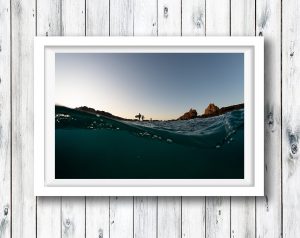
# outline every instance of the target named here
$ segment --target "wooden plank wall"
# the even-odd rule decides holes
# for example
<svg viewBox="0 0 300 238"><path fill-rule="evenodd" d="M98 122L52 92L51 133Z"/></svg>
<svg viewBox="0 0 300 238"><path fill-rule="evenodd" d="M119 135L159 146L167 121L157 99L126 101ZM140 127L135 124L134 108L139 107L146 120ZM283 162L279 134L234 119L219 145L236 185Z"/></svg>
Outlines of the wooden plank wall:
<svg viewBox="0 0 300 238"><path fill-rule="evenodd" d="M65 237L146 238L247 237L262 237L266 238L281 237L300 237L300 190L298 184L300 177L299 159L300 133L300 101L298 97L300 90L300 5L299 0L120 0L0 0L0 238L34 237L47 238ZM255 35L265 36L265 196L260 198L226 197L61 197L34 198L33 192L33 40L34 35L43 36L142 36L162 36L175 35L180 36Z"/></svg>

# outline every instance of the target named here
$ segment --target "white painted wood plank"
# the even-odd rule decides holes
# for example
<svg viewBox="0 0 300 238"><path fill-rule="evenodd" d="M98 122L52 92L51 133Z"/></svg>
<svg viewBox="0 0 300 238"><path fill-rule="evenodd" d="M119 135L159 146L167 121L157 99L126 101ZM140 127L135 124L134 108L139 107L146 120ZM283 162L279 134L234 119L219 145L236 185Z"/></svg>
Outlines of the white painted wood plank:
<svg viewBox="0 0 300 238"><path fill-rule="evenodd" d="M226 237L230 237L230 197L207 197L206 202L206 237L211 238L220 237L224 238ZM230 0L211 0L206 2L206 35L211 36L226 36L230 35Z"/></svg>
<svg viewBox="0 0 300 238"><path fill-rule="evenodd" d="M134 223L133 218L134 211L133 210L133 197L110 197L110 238L132 238L133 236ZM115 36L133 36L133 0L110 0L110 35Z"/></svg>
<svg viewBox="0 0 300 238"><path fill-rule="evenodd" d="M190 35L193 36L204 36L205 34L205 0L182 0L182 35L186 36Z"/></svg>
<svg viewBox="0 0 300 238"><path fill-rule="evenodd" d="M37 237L40 238L55 238L61 237L61 197L37 197ZM59 0L38 0L37 3L37 36L57 36L61 34L61 4Z"/></svg>
<svg viewBox="0 0 300 238"><path fill-rule="evenodd" d="M231 0L231 35L236 36L254 36L255 34L255 1L251 0Z"/></svg>
<svg viewBox="0 0 300 238"><path fill-rule="evenodd" d="M137 36L156 36L157 34L157 0L138 0L134 2L134 35Z"/></svg>
<svg viewBox="0 0 300 238"><path fill-rule="evenodd" d="M86 237L108 238L110 233L109 228L109 197L86 197ZM86 0L86 36L109 36L109 0Z"/></svg>
<svg viewBox="0 0 300 238"><path fill-rule="evenodd" d="M134 197L134 238L157 238L157 197ZM140 0L134 2L134 36L157 36L157 0Z"/></svg>
<svg viewBox="0 0 300 238"><path fill-rule="evenodd" d="M62 35L69 36L81 36L85 35L85 0L61 0L62 2L62 31Z"/></svg>
<svg viewBox="0 0 300 238"><path fill-rule="evenodd" d="M231 236L232 238L241 237L254 238L255 236L255 198L253 197L232 197L231 204Z"/></svg>
<svg viewBox="0 0 300 238"><path fill-rule="evenodd" d="M110 238L132 238L133 236L133 197L111 197L110 200Z"/></svg>
<svg viewBox="0 0 300 238"><path fill-rule="evenodd" d="M37 0L37 35L40 36L58 36L62 34L61 7L61 1L59 0Z"/></svg>
<svg viewBox="0 0 300 238"><path fill-rule="evenodd" d="M208 0L210 1L206 1L206 35L209 36L228 36L230 33L230 0Z"/></svg>
<svg viewBox="0 0 300 238"><path fill-rule="evenodd" d="M10 1L0 0L0 20L1 24L0 31L0 106L1 110L0 115L0 215L0 238L6 238L10 237L11 221L11 194L10 190L11 182L11 111L11 91L10 62L10 49L11 45L10 38Z"/></svg>
<svg viewBox="0 0 300 238"><path fill-rule="evenodd" d="M181 197L158 197L158 228L157 226L158 232L157 237L160 238L181 238Z"/></svg>
<svg viewBox="0 0 300 238"><path fill-rule="evenodd" d="M39 197L37 201L37 237L40 238L60 238L61 236L61 197Z"/></svg>
<svg viewBox="0 0 300 238"><path fill-rule="evenodd" d="M182 200L182 238L192 238L205 237L205 218L206 220L205 213L205 197L183 197Z"/></svg>
<svg viewBox="0 0 300 238"><path fill-rule="evenodd" d="M110 35L113 36L132 36L133 34L133 0L110 0Z"/></svg>
<svg viewBox="0 0 300 238"><path fill-rule="evenodd" d="M35 35L35 0L30 0L26 1L15 0L11 1L12 27L12 68L12 232L12 237L36 237L36 199L33 192L33 38Z"/></svg>
<svg viewBox="0 0 300 238"><path fill-rule="evenodd" d="M256 35L264 35L265 43L265 93L265 174L265 196L256 198L256 229L257 237L281 237L281 0L258 0L256 3Z"/></svg>
<svg viewBox="0 0 300 238"><path fill-rule="evenodd" d="M181 0L158 0L158 35L163 36L180 36L181 34Z"/></svg>
<svg viewBox="0 0 300 238"><path fill-rule="evenodd" d="M62 231L61 237L64 238L81 238L85 237L85 198L83 197L63 197L62 200L62 224L61 233Z"/></svg>
<svg viewBox="0 0 300 238"><path fill-rule="evenodd" d="M135 198L134 199L134 237L137 238L156 238L157 236L157 204L158 198L156 197L137 197Z"/></svg>
<svg viewBox="0 0 300 238"><path fill-rule="evenodd" d="M182 197L182 238L192 238L205 237L205 197ZM205 0L182 0L182 36L205 36Z"/></svg>
<svg viewBox="0 0 300 238"><path fill-rule="evenodd" d="M85 237L85 197L62 197L62 218L61 223L62 237L82 238ZM68 36L85 36L85 0L62 0L62 34Z"/></svg>
<svg viewBox="0 0 300 238"><path fill-rule="evenodd" d="M230 237L230 199L227 197L208 197L206 200L206 237L209 238L213 238L222 237L220 238Z"/></svg>
<svg viewBox="0 0 300 238"><path fill-rule="evenodd" d="M109 197L87 197L86 200L86 237L88 237L109 238Z"/></svg>
<svg viewBox="0 0 300 238"><path fill-rule="evenodd" d="M231 238L240 237L246 237L248 238L255 237L255 197L231 197ZM236 36L255 36L255 1L249 0L231 0L231 35Z"/></svg>
<svg viewBox="0 0 300 238"><path fill-rule="evenodd" d="M157 214L158 218L157 227L157 238L177 238L181 237L181 197L158 197L158 203ZM158 36L167 35L181 35L181 0L158 0Z"/></svg>
<svg viewBox="0 0 300 238"><path fill-rule="evenodd" d="M105 36L109 35L109 0L86 0L86 35L89 36Z"/></svg>
<svg viewBox="0 0 300 238"><path fill-rule="evenodd" d="M282 118L283 122L282 135L282 176L283 182L282 186L283 190L283 238L294 237L299 237L300 231L300 216L299 212L300 206L300 191L299 187L300 175L299 159L300 117L300 103L299 99L300 81L300 48L299 44L300 34L300 3L296 0L283 1L282 16L282 89Z"/></svg>

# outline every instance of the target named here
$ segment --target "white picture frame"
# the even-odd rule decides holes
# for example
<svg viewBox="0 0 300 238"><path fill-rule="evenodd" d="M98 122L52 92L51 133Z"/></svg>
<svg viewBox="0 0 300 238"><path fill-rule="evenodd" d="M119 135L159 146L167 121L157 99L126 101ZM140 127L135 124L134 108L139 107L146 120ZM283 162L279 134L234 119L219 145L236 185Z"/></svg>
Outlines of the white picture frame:
<svg viewBox="0 0 300 238"><path fill-rule="evenodd" d="M34 195L39 196L264 196L264 42L263 37L35 37L34 44ZM244 158L244 179L112 179L55 179L55 150L54 146L55 138L54 110L55 80L55 52L244 52L244 101L245 105Z"/></svg>

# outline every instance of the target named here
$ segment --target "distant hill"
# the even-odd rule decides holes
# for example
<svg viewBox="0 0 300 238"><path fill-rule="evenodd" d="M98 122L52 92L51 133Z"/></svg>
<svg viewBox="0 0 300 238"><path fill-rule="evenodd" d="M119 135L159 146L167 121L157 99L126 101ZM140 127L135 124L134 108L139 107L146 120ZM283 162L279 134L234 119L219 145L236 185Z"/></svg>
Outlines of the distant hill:
<svg viewBox="0 0 300 238"><path fill-rule="evenodd" d="M114 115L108 112L97 110L93 109L95 108L90 108L86 106L83 106L75 108L75 110L86 112L99 115L110 118L115 119L123 120L127 120L127 119L117 116Z"/></svg>

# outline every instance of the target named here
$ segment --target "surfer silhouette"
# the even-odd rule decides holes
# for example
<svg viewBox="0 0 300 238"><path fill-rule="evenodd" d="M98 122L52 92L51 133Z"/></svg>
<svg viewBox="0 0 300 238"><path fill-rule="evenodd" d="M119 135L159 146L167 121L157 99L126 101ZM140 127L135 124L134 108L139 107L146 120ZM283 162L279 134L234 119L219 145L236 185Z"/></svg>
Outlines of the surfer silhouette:
<svg viewBox="0 0 300 238"><path fill-rule="evenodd" d="M134 117L137 118L140 122L140 120L142 116L140 113Z"/></svg>

